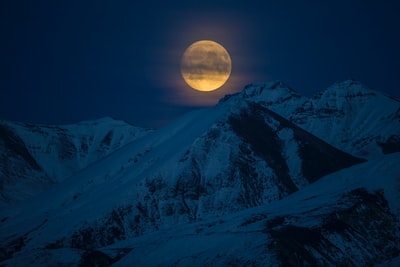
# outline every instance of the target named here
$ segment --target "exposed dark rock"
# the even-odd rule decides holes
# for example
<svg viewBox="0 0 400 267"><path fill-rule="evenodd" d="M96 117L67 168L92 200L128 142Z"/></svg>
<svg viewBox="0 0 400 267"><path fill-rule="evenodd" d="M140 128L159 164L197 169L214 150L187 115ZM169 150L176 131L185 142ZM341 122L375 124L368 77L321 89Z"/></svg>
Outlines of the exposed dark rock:
<svg viewBox="0 0 400 267"><path fill-rule="evenodd" d="M45 247L47 249L59 249L65 247L65 242L64 244L65 240L63 239L59 239L55 241L47 244Z"/></svg>
<svg viewBox="0 0 400 267"><path fill-rule="evenodd" d="M81 260L79 264L80 267L107 267L112 265L115 261L115 260L106 254L100 251L96 250L92 251L87 251L82 255Z"/></svg>
<svg viewBox="0 0 400 267"><path fill-rule="evenodd" d="M285 160L282 154L282 144L276 132L270 126L265 123L263 115L263 110L260 105L250 105L249 109L243 110L239 116L229 116L229 122L234 132L244 140L244 142L249 143L253 151L266 161L267 163L274 171L283 185L282 191L284 192L291 193L297 191L297 188L291 179L289 174L289 170Z"/></svg>
<svg viewBox="0 0 400 267"><path fill-rule="evenodd" d="M272 250L276 251L281 266L370 266L400 255L400 238L397 218L390 211L388 204L381 192L370 193L363 189L357 189L344 196L343 201L336 210L322 217L322 223L312 227L290 224L283 224L284 218L278 217L273 221L266 222L266 231L273 239L269 246ZM345 208L338 208L343 204Z"/></svg>
<svg viewBox="0 0 400 267"><path fill-rule="evenodd" d="M27 236L25 235L23 235L19 237L8 242L6 246L0 248L0 262L1 262L12 257L14 254L15 253L19 252L26 244L27 240Z"/></svg>
<svg viewBox="0 0 400 267"><path fill-rule="evenodd" d="M90 250L85 251L82 255L79 264L80 267L106 267L110 266L121 259L122 258L132 250L131 248L119 248L115 249L111 249L110 251Z"/></svg>
<svg viewBox="0 0 400 267"><path fill-rule="evenodd" d="M187 214L190 221L194 221L197 219L198 201L200 197L204 192L204 187L202 184L202 179L201 168L199 164L196 159L192 158L188 168L179 177L176 183L175 191L176 197L180 198L184 209Z"/></svg>
<svg viewBox="0 0 400 267"><path fill-rule="evenodd" d="M24 142L18 134L8 127L0 124L0 204L7 204L12 203L17 199L22 199L31 195L30 191L24 189L23 185L34 186L45 188L52 184L52 179L46 175L41 167L28 150Z"/></svg>
<svg viewBox="0 0 400 267"><path fill-rule="evenodd" d="M108 147L112 144L111 143L113 136L113 132L111 129L106 135L101 142L100 147Z"/></svg>
<svg viewBox="0 0 400 267"><path fill-rule="evenodd" d="M69 246L72 248L77 248L81 249L90 250L95 249L99 247L109 245L117 241L125 239L133 226L133 220L129 223L132 216L133 207L128 205L129 206L123 206L113 209L106 217L102 218L97 221L86 226L81 228L73 233L71 237Z"/></svg>
<svg viewBox="0 0 400 267"><path fill-rule="evenodd" d="M254 166L253 165L255 160L251 155L251 151L241 144L240 149L240 153L237 158L232 159L232 170L239 173L239 178L241 182L242 188L240 196L238 201L242 206L247 207L252 207L257 206L263 203L262 197L264 190L263 181L262 177L258 175Z"/></svg>
<svg viewBox="0 0 400 267"><path fill-rule="evenodd" d="M66 130L60 128L58 133L58 137L57 148L59 156L61 160L73 160L76 155L78 150L74 143L71 142L71 138L68 134Z"/></svg>
<svg viewBox="0 0 400 267"><path fill-rule="evenodd" d="M34 170L41 171L42 169L36 161L29 152L26 147L22 139L15 133L10 129L4 125L0 125L0 145L4 147L4 151L2 148L2 155L5 157L10 156L9 152L10 153L14 154L13 157L21 157L26 163L29 166Z"/></svg>
<svg viewBox="0 0 400 267"><path fill-rule="evenodd" d="M400 136L396 135L391 135L387 140L383 142L377 141L377 143L380 147L382 151L384 154L388 154L393 153L400 152Z"/></svg>
<svg viewBox="0 0 400 267"><path fill-rule="evenodd" d="M293 129L295 139L300 143L299 150L300 156L302 160L302 170L305 177L311 182L313 182L328 174L366 161L366 160L359 158L353 156L336 148L292 123L274 112L263 107L258 107L281 122L282 127L287 127Z"/></svg>
<svg viewBox="0 0 400 267"><path fill-rule="evenodd" d="M293 130L295 139L299 144L299 151L302 162L302 169L304 177L311 183L323 176L336 171L365 161L364 159L357 158L330 145L313 135L309 133L277 114L259 104L251 103L249 108L241 112L240 116L231 116L229 120L233 130L247 142L257 154L261 156L274 171L286 189L288 193L295 192L297 188L290 177L288 168L285 160L283 157L283 148L276 131L265 123L265 117L271 117L279 123L278 129L288 128Z"/></svg>

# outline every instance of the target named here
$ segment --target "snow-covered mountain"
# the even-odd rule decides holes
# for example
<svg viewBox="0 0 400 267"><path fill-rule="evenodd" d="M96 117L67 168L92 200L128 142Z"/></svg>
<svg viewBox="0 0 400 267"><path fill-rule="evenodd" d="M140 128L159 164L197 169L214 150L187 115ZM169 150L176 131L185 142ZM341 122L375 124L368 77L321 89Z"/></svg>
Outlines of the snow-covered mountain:
<svg viewBox="0 0 400 267"><path fill-rule="evenodd" d="M14 122L0 121L0 207L27 198L40 192L74 174L125 145L142 136L149 131L111 118L104 118L94 121L88 121L73 125L58 126L36 125Z"/></svg>
<svg viewBox="0 0 400 267"><path fill-rule="evenodd" d="M338 263L345 265L372 265L390 260L400 254L399 206L400 200L399 153L384 155L398 150L398 139L391 136L399 136L398 118L399 102L355 83L346 82L335 85L311 100L301 96L280 81L248 86L242 92L224 98L214 107L193 111L162 128L152 131L129 127L123 128L109 144L118 144L99 156L96 152L104 141L96 141L80 165L79 157L74 157L78 166L68 178L62 177L53 185L39 195L0 211L0 257L3 265L10 266L30 264L40 266L60 264L87 266L97 264L124 266L204 266L250 265L255 266L334 266ZM46 167L46 152L34 153L35 142L18 151L26 151L8 161L27 167L38 177L52 168L53 161ZM109 121L106 126L91 130L74 131L73 140L82 140L94 134L96 140L103 140L110 128ZM57 168L62 173L69 170L69 161L59 157ZM345 127L358 130L363 136L343 134ZM23 140L32 140L13 127L13 135ZM17 138L4 138L5 149L13 150L9 143ZM360 145L355 145L352 139L372 137ZM35 146L46 144L41 138Z"/></svg>
<svg viewBox="0 0 400 267"><path fill-rule="evenodd" d="M116 262L115 266L248 266L368 266L384 262L383 266L396 266L400 263L399 250L400 232L398 228L398 220L400 213L400 185L399 172L400 153L384 156L377 160L354 166L324 177L300 191L278 201L197 223L174 226L168 229L119 242L96 251L111 262L115 261L117 251L127 253L122 259ZM87 260L94 257L95 253L85 255Z"/></svg>
<svg viewBox="0 0 400 267"><path fill-rule="evenodd" d="M243 98L259 103L286 118L297 125L327 142L347 152L359 157L370 158L381 155L400 151L400 100L370 89L356 81L349 80L337 83L310 99L299 95L283 82L277 82L249 85L240 93L225 98Z"/></svg>

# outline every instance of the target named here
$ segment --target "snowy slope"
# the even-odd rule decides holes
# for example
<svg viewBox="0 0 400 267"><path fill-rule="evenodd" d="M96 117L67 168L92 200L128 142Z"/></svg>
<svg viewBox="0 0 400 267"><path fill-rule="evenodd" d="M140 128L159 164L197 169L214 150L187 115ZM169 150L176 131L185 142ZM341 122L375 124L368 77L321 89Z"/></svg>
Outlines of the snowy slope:
<svg viewBox="0 0 400 267"><path fill-rule="evenodd" d="M126 123L109 118L104 118L94 121L88 121L73 125L57 126L36 125L4 121L0 121L0 155L2 163L0 169L1 185L0 189L2 205L26 198L44 190L53 184L61 181L98 160L108 155L121 147L146 134L149 131Z"/></svg>
<svg viewBox="0 0 400 267"><path fill-rule="evenodd" d="M400 252L400 233L399 229L400 207L400 165L400 152L376 160L354 166L327 176L279 201L193 223L187 223L175 225L89 251L71 248L62 248L55 246L48 249L31 248L23 250L10 260L3 262L4 266L17 266L29 262L37 266L66 263L70 266L87 263L120 266L275 266L370 266L381 263L385 266L396 266L383 264L398 256Z"/></svg>
<svg viewBox="0 0 400 267"><path fill-rule="evenodd" d="M339 266L367 266L384 261L386 257L398 256L400 252L400 235L398 218L400 218L400 166L400 153L382 157L378 160L358 165L327 176L282 200L241 212L231 214L201 223L181 226L121 242L99 250L107 254L113 249L129 248L131 252L112 266L127 266L135 264L139 266L223 266L239 265L262 266Z"/></svg>
<svg viewBox="0 0 400 267"><path fill-rule="evenodd" d="M6 247L23 237L24 249L54 245L87 249L110 244L118 240L139 235L182 222L201 220L208 217L217 216L274 201L294 192L317 180L324 175L358 163L362 161L333 147L258 104L250 103L244 100L223 102L215 107L192 112L165 127L137 139L105 158L93 164L29 202L4 211L1 237ZM68 227L63 226L62 221L68 221Z"/></svg>
<svg viewBox="0 0 400 267"><path fill-rule="evenodd" d="M395 100L383 96L366 101L370 109L373 102L388 104L373 113L375 117L388 117L387 121L370 119L373 128L363 124L366 112L358 94L353 98L337 94L310 100L297 94L281 82L250 85L237 95L226 96L215 107L196 110L184 115L165 127L152 131L122 126L119 131L118 122L90 123L65 127L40 127L29 134L26 125L8 127L3 139L4 151L15 151L9 162L23 167L24 175L45 173L44 180L53 181L48 170L60 171L60 181L36 197L0 211L0 261L2 265L11 266L31 262L39 266L45 266L51 262L70 265L91 264L98 259L107 265L114 263L131 266L133 262L157 265L154 257L159 256L160 266L186 265L193 261L199 265L266 265L292 264L282 261L290 255L298 255L293 266L304 264L329 266L338 259L345 265L353 265L359 260L368 265L393 258L398 251L398 229L399 207L398 166L399 154L381 155L396 150L396 138L392 147L384 139L397 133L396 117L391 113L398 105ZM324 139L354 154L360 154L363 148L343 139L344 128L331 127L340 141L333 140L334 134L324 135L332 121L338 121L338 126L357 128L356 117L364 136L374 137L361 144L366 147L368 163L320 140ZM342 117L339 111L325 114L320 106L327 99L337 99L329 104L347 108ZM58 140L67 133L67 142L60 142L57 149L51 149L49 157L43 147L50 140ZM93 137L86 153L81 153L88 134ZM316 238L312 240L292 238L311 235ZM314 101L313 108L305 109L310 101ZM344 98L349 100L346 105L338 104ZM376 135L385 136L379 144ZM328 228L336 223L343 228ZM67 179L63 178L64 172L72 175ZM353 108L358 111L354 114L347 111ZM319 139L308 131L321 135ZM384 194L375 190L384 188ZM336 87L327 91L340 91ZM358 140L359 134L350 137Z"/></svg>
<svg viewBox="0 0 400 267"><path fill-rule="evenodd" d="M384 154L400 151L400 100L391 97L370 89L359 82L349 80L334 84L326 90L317 94L311 99L298 95L295 91L282 82L274 82L250 85L240 92L225 99L242 98L259 103L286 118L297 125L338 148L359 157L370 158Z"/></svg>
<svg viewBox="0 0 400 267"><path fill-rule="evenodd" d="M327 141L335 146L359 156L366 157L373 157L377 155L390 153L396 151L400 151L400 101L369 89L360 83L353 81L345 81L345 82L334 84L325 91L313 98L302 106L302 112L296 112L290 116L292 121L303 128Z"/></svg>

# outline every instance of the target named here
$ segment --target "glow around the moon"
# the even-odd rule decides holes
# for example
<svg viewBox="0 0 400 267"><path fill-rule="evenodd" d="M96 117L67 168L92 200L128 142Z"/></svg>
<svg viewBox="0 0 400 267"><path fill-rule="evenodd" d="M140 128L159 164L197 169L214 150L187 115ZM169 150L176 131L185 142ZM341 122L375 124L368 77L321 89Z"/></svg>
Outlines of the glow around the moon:
<svg viewBox="0 0 400 267"><path fill-rule="evenodd" d="M194 43L187 48L182 57L181 62L181 73L183 78L188 85L194 89L201 91L212 91L222 87L229 78L232 66L231 59L226 49L216 42L208 40L203 40Z"/></svg>

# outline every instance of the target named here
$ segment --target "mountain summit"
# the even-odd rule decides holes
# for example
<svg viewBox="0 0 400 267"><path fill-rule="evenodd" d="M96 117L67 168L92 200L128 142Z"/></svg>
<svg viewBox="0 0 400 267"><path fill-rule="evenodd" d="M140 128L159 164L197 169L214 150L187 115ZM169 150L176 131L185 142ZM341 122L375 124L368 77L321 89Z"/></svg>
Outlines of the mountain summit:
<svg viewBox="0 0 400 267"><path fill-rule="evenodd" d="M33 265L106 266L167 266L206 265L299 266L372 265L396 260L400 253L399 225L400 207L399 173L400 137L399 116L400 102L353 81L338 83L310 99L300 95L283 83L279 81L246 86L241 92L224 97L215 107L196 110L186 114L165 127L150 131L110 119L65 126L46 126L1 122L0 140L3 207L0 213L1 264L5 266Z"/></svg>
<svg viewBox="0 0 400 267"><path fill-rule="evenodd" d="M320 138L328 143L353 155L364 158L372 158L384 154L400 151L400 100L370 89L356 81L349 80L334 84L324 91L318 93L310 99L297 94L294 90L280 81L249 85L239 93L224 98L245 99L252 102L256 102L284 117L298 126Z"/></svg>

